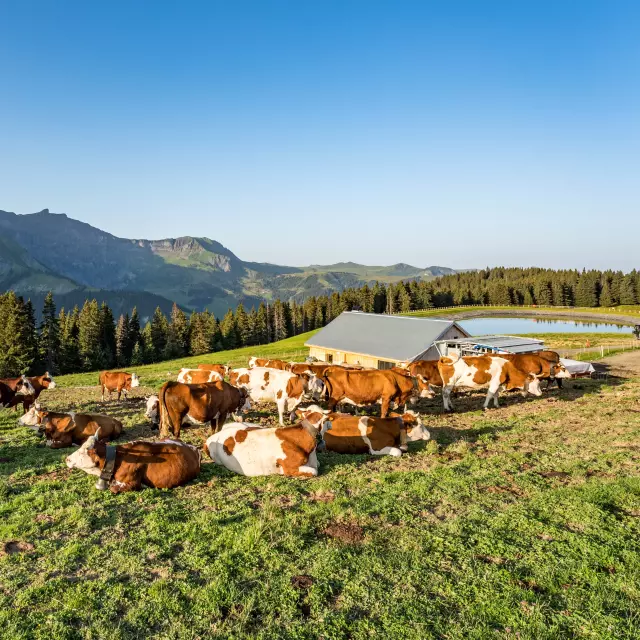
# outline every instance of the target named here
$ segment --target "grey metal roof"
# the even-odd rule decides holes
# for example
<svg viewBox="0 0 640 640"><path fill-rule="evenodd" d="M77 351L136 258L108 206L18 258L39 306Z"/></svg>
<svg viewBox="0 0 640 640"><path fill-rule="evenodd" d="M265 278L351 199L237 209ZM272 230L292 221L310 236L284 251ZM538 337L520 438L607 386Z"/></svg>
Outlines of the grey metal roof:
<svg viewBox="0 0 640 640"><path fill-rule="evenodd" d="M442 341L449 345L456 345L460 346L473 345L493 350L500 350L512 353L524 353L539 350L544 346L544 341L539 339L514 336L500 335L489 335L487 336L476 336L455 340L450 340Z"/></svg>
<svg viewBox="0 0 640 640"><path fill-rule="evenodd" d="M410 361L425 351L451 327L455 325L462 336L468 334L452 320L424 318L357 312L344 312L306 342L306 346L312 346L350 353L354 353L398 361Z"/></svg>

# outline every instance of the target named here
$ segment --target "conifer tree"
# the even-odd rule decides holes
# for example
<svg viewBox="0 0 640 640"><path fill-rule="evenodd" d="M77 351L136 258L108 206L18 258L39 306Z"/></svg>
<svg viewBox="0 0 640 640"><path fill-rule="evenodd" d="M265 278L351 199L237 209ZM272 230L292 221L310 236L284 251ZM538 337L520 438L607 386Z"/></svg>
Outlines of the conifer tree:
<svg viewBox="0 0 640 640"><path fill-rule="evenodd" d="M66 314L62 310L60 323L61 329L61 373L71 373L80 371L82 367L79 344L79 310L76 305L71 312Z"/></svg>
<svg viewBox="0 0 640 640"><path fill-rule="evenodd" d="M85 302L79 316L79 332L78 336L80 360L82 369L86 371L101 369L104 365L104 358L101 350L102 326L99 307L96 299Z"/></svg>
<svg viewBox="0 0 640 640"><path fill-rule="evenodd" d="M262 301L258 308L256 316L255 335L256 344L265 344L269 341L268 320L268 314L266 305Z"/></svg>
<svg viewBox="0 0 640 640"><path fill-rule="evenodd" d="M634 305L638 303L638 297L636 287L636 280L633 274L629 273L623 277L620 287L620 304L625 305Z"/></svg>
<svg viewBox="0 0 640 640"><path fill-rule="evenodd" d="M42 321L40 325L39 338L39 359L44 369L52 375L56 375L60 372L59 361L61 345L59 320L56 315L56 308L52 292L48 292L43 305Z"/></svg>
<svg viewBox="0 0 640 640"><path fill-rule="evenodd" d="M126 359L130 360L136 343L140 343L140 349L143 350L143 345L141 339L141 327L139 315L136 307L134 307L129 321L128 338L126 349Z"/></svg>
<svg viewBox="0 0 640 640"><path fill-rule="evenodd" d="M112 368L115 366L116 352L116 346L115 327L113 314L109 306L104 301L100 308L101 342L100 348L103 355L103 366L106 368Z"/></svg>
<svg viewBox="0 0 640 640"><path fill-rule="evenodd" d="M189 322L184 312L174 303L172 309L171 316L171 320L168 327L167 343L165 356L169 359L182 357L187 355L189 346Z"/></svg>
<svg viewBox="0 0 640 640"><path fill-rule="evenodd" d="M157 307L152 317L150 324L149 337L150 337L149 354L153 362L162 360L165 356L165 352L168 339L168 323L166 318L159 307Z"/></svg>
<svg viewBox="0 0 640 640"><path fill-rule="evenodd" d="M116 349L116 366L120 368L127 367L132 358L127 357L128 346L130 341L129 332L129 322L130 322L128 314L121 314L118 320L115 333Z"/></svg>
<svg viewBox="0 0 640 640"><path fill-rule="evenodd" d="M237 337L235 317L232 310L229 308L220 325L223 341L224 349L234 349L237 345Z"/></svg>
<svg viewBox="0 0 640 640"><path fill-rule="evenodd" d="M248 316L242 303L239 303L236 309L235 317L237 340L237 346L247 346L252 344L252 332Z"/></svg>

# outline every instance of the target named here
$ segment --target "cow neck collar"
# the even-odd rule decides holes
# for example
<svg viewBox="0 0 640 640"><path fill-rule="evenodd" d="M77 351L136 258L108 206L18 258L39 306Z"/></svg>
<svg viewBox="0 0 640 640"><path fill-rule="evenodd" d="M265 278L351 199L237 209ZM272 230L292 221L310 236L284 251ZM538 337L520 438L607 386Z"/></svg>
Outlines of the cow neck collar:
<svg viewBox="0 0 640 640"><path fill-rule="evenodd" d="M116 446L108 445L107 444L105 454L105 463L99 477L99 480L96 486L100 489L106 489L113 477L115 468L116 456Z"/></svg>

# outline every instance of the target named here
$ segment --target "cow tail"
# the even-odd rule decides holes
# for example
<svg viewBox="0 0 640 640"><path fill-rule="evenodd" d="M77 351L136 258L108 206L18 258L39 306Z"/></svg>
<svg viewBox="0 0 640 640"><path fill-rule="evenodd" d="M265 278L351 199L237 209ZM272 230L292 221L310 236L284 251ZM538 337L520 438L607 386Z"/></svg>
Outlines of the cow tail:
<svg viewBox="0 0 640 640"><path fill-rule="evenodd" d="M178 383L172 381L165 383L160 390L159 397L160 421L160 432L162 432L163 423L166 420L170 429L171 434L173 431L173 425L169 413L167 409L165 396L168 389L174 386Z"/></svg>

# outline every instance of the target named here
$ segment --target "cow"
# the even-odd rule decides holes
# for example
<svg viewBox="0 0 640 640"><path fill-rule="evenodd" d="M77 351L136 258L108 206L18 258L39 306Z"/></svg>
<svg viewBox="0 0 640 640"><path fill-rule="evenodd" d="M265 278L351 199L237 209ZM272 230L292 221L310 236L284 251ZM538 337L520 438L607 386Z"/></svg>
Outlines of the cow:
<svg viewBox="0 0 640 640"><path fill-rule="evenodd" d="M302 402L314 397L318 398L324 389L323 383L314 374L307 378L296 375L290 372L261 367L256 367L252 369L235 369L230 372L230 382L235 386L246 389L254 402L267 401L275 402L277 407L280 425L284 425L284 411L291 413Z"/></svg>
<svg viewBox="0 0 640 640"><path fill-rule="evenodd" d="M546 360L557 365L561 364L560 363L560 356L557 352L550 350L544 350L537 352L536 356L537 355ZM555 381L559 389L563 389L563 381L562 377L555 377L547 381L547 388Z"/></svg>
<svg viewBox="0 0 640 640"><path fill-rule="evenodd" d="M35 392L33 386L27 377L23 375L15 381L9 380L13 384L8 384L5 380L0 380L0 407L8 407L15 406L14 402L16 398L34 394Z"/></svg>
<svg viewBox="0 0 640 640"><path fill-rule="evenodd" d="M236 414L249 411L251 406L245 390L236 388L224 381L218 381L211 383L186 385L178 382L167 382L161 388L158 399L160 436L166 438L171 432L175 438L179 438L182 425L187 424L204 425L208 423L212 434L221 428L230 414Z"/></svg>
<svg viewBox="0 0 640 640"><path fill-rule="evenodd" d="M318 447L318 451L326 450L338 453L358 454L367 453L374 455L389 455L397 457L408 450L407 442L424 441L431 439L428 430L423 426L417 413L409 410L402 415L391 412L388 418L365 416L360 417L342 413L332 413L317 406L313 405L304 409L299 409L295 412L299 418L306 420L321 431L322 441Z"/></svg>
<svg viewBox="0 0 640 640"><path fill-rule="evenodd" d="M153 429L159 429L159 399L157 395L153 395L146 398L146 405L145 416L150 419Z"/></svg>
<svg viewBox="0 0 640 640"><path fill-rule="evenodd" d="M422 392L418 388L417 381L408 374L389 370L343 370L336 368L328 371L323 379L327 389L329 410L334 411L339 402L354 405L358 407L381 403L381 417L386 418L392 403L399 406L408 402L416 403Z"/></svg>
<svg viewBox="0 0 640 640"><path fill-rule="evenodd" d="M194 369L182 368L178 374L177 381L186 384L200 384L222 380L224 376L217 371L212 370Z"/></svg>
<svg viewBox="0 0 640 640"><path fill-rule="evenodd" d="M483 355L479 356L453 357L445 356L440 358L438 366L443 382L443 403L445 412L453 410L450 400L451 393L455 387L465 387L473 389L487 388L488 392L484 404L484 409L487 409L492 399L495 407L499 407L498 400L500 389L512 390L521 389L536 396L541 396L540 382L535 374L525 372L519 369L510 360L496 356Z"/></svg>
<svg viewBox="0 0 640 640"><path fill-rule="evenodd" d="M36 402L27 413L18 421L20 425L29 427L35 431L44 432L47 446L54 449L63 448L82 444L91 436L100 430L104 438L111 439L119 437L124 427L121 422L109 416L98 414L64 413L53 412L42 409Z"/></svg>
<svg viewBox="0 0 640 640"><path fill-rule="evenodd" d="M199 364L197 368L201 370L212 371L219 373L222 378L226 377L228 375L230 367L225 365L219 364Z"/></svg>
<svg viewBox="0 0 640 640"><path fill-rule="evenodd" d="M138 376L134 373L131 374L123 372L112 372L102 371L99 376L99 384L101 388L102 396L102 402L104 402L105 391L109 392L109 400L113 391L117 392L117 399L119 402L123 391L127 400L129 390L133 388L138 387L140 383Z"/></svg>
<svg viewBox="0 0 640 640"><path fill-rule="evenodd" d="M248 476L283 475L288 477L305 478L318 476L318 462L316 454L316 442L317 430L306 422L290 426L273 428L262 428L247 423L226 425L222 430L208 438L204 448L213 461L236 473Z"/></svg>
<svg viewBox="0 0 640 640"><path fill-rule="evenodd" d="M428 384L431 387L442 387L443 385L442 379L438 369L438 360L417 360L408 365L407 369L412 376L416 377L424 383Z"/></svg>
<svg viewBox="0 0 640 640"><path fill-rule="evenodd" d="M555 379L560 380L571 377L571 375L560 361L558 356L557 361L549 357L541 355L541 353L558 355L554 352L541 352L537 353L511 354L498 354L496 357L504 358L510 361L519 369L527 373L535 374L539 379L547 381L547 387Z"/></svg>
<svg viewBox="0 0 640 640"><path fill-rule="evenodd" d="M327 370L336 365L325 363L314 363L310 364L290 362L287 366L286 370L297 375L305 375L314 374L318 377L324 376Z"/></svg>
<svg viewBox="0 0 640 640"><path fill-rule="evenodd" d="M200 471L200 452L193 446L180 441L164 440L153 442L135 441L115 446L107 446L99 432L90 437L79 449L66 458L67 467L71 469L77 468L91 475L100 476L95 488L102 490L109 488L113 494L139 490L144 486L165 489L174 488L185 484L197 477Z"/></svg>
<svg viewBox="0 0 640 640"><path fill-rule="evenodd" d="M37 400L44 389L55 389L56 385L51 375L47 371L44 375L27 377L33 388L33 393L16 394L11 402L7 404L7 407L13 407L17 409L18 405L22 404L23 408L23 413L26 413ZM10 379L3 379L1 380L11 388L15 390L18 384L22 381L22 377Z"/></svg>
<svg viewBox="0 0 640 640"><path fill-rule="evenodd" d="M248 368L251 369L260 367L261 368L268 368L282 370L286 370L288 363L278 359L267 359L255 357L251 357L248 364Z"/></svg>

